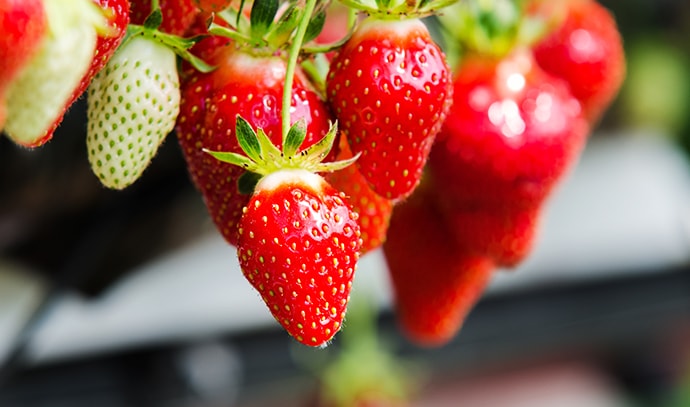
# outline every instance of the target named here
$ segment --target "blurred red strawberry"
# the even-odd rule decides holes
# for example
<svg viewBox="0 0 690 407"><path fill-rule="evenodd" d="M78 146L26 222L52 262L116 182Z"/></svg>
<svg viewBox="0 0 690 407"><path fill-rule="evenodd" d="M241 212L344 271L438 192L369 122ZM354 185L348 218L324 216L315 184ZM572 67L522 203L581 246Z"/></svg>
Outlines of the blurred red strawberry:
<svg viewBox="0 0 690 407"><path fill-rule="evenodd" d="M531 6L536 14L540 14L553 22L554 29L550 32L534 46L535 59L544 70L567 81L574 96L582 102L586 117L593 121L597 121L618 93L626 74L625 57L621 36L614 17L604 6L595 0L570 0L554 2L535 0Z"/></svg>
<svg viewBox="0 0 690 407"><path fill-rule="evenodd" d="M536 64L528 50L518 50L503 59L467 56L457 72L454 82L454 103L430 158L429 167L439 187L437 191L440 205L453 228L459 243L466 250L490 256L501 266L514 266L529 254L542 205L553 189L578 158L588 131L588 125L582 115L580 103L571 95L566 83L543 72Z"/></svg>
<svg viewBox="0 0 690 407"><path fill-rule="evenodd" d="M490 258L457 246L450 226L434 203L435 187L429 184L422 184L409 199L397 205L393 213L387 239L383 246L394 293L396 315L406 336L415 343L424 346L440 346L451 340L461 328L466 317L484 292L494 270L494 264Z"/></svg>

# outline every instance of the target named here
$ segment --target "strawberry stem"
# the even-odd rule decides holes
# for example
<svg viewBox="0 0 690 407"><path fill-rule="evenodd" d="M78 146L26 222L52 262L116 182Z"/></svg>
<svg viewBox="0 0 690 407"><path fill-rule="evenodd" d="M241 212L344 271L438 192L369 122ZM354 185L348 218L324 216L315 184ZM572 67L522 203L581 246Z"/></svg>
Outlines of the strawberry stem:
<svg viewBox="0 0 690 407"><path fill-rule="evenodd" d="M316 5L316 0L307 0L305 5L304 14L301 20L289 51L282 102L282 113L281 117L283 146L285 143L291 126L290 119L290 111L292 91L292 87L297 63L306 32Z"/></svg>

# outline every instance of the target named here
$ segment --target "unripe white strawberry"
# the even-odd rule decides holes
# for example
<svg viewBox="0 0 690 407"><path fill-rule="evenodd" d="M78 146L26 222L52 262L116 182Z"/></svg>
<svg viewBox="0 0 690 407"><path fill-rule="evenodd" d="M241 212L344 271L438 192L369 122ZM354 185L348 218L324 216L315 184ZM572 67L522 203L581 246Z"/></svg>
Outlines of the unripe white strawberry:
<svg viewBox="0 0 690 407"><path fill-rule="evenodd" d="M123 189L137 180L149 164L167 135L172 131L179 111L180 94L175 52L156 40L143 36L137 36L132 38L119 49L102 71L97 74L88 89L88 110L87 143L88 157L92 170L106 187L114 189Z"/></svg>
<svg viewBox="0 0 690 407"><path fill-rule="evenodd" d="M98 33L107 29L107 19L92 0L43 0L48 23L47 31L39 49L19 75L10 85L7 91L7 120L3 131L19 145L32 146L60 119L71 96L90 67L94 55Z"/></svg>

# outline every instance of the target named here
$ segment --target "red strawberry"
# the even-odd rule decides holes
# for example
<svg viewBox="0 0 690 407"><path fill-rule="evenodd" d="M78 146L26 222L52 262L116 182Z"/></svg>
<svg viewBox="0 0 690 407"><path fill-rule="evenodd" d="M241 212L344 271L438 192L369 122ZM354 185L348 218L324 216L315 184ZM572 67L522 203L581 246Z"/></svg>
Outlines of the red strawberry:
<svg viewBox="0 0 690 407"><path fill-rule="evenodd" d="M0 0L0 131L3 128L6 114L5 109L5 94L9 84L39 48L46 30L46 18L42 0Z"/></svg>
<svg viewBox="0 0 690 407"><path fill-rule="evenodd" d="M382 245L386 238L388 226L393 207L392 201L382 197L374 192L354 164L340 170L327 174L326 178L333 187L345 193L350 204L359 215L359 223L363 242L361 250L362 255ZM353 156L345 138L341 138L338 160L348 159Z"/></svg>
<svg viewBox="0 0 690 407"><path fill-rule="evenodd" d="M218 66L215 71L205 74L192 69L183 73L181 104L177 127L177 134L193 181L202 194L211 217L225 239L233 245L237 243L237 224L241 216L241 210L251 197L238 193L237 183L244 170L218 161L203 152L203 148L220 151L241 152L235 133L235 123L237 115L244 117L256 128L262 128L276 145L280 145L281 135L281 102L286 65L280 57L269 57L255 56L232 46L226 46L227 40L212 35L196 45L195 52L212 65ZM326 107L315 92L311 90L303 74L298 70L293 87L291 116L294 122L303 118L307 124L307 136L303 147L307 147L319 140L327 133L329 126L329 115Z"/></svg>
<svg viewBox="0 0 690 407"><path fill-rule="evenodd" d="M528 254L541 206L558 182L577 159L584 144L589 127L582 115L580 104L570 93L566 83L543 72L535 63L530 53L524 50L517 50L502 60L467 56L458 70L454 82L455 102L432 153L429 166L436 182L442 187L437 189L441 207L448 217L462 246L467 250L491 255L500 266L514 266Z"/></svg>
<svg viewBox="0 0 690 407"><path fill-rule="evenodd" d="M534 46L535 59L545 71L565 79L570 85L573 95L582 102L586 117L596 121L608 107L619 91L625 76L625 56L620 33L613 15L603 6L595 0L570 0L554 3L537 0L535 7L548 18L557 18L556 28Z"/></svg>
<svg viewBox="0 0 690 407"><path fill-rule="evenodd" d="M12 117L8 117L5 129L9 137L19 144L29 147L37 147L50 140L68 108L83 94L95 74L100 71L115 51L125 34L129 18L129 0L103 0L62 2L58 0L44 0L48 17L51 33L43 43L40 50L10 89L7 103Z"/></svg>
<svg viewBox="0 0 690 407"><path fill-rule="evenodd" d="M161 25L157 28L161 31L166 33L180 36L184 36L192 25L200 11L197 7L194 0L159 0L159 4L162 14L162 20ZM152 12L152 0L131 0L131 9L130 13L132 23L141 25Z"/></svg>
<svg viewBox="0 0 690 407"><path fill-rule="evenodd" d="M494 265L489 258L457 247L454 243L453 233L433 202L432 190L423 184L409 199L396 206L390 224L388 237L383 247L394 292L395 311L402 330L411 341L424 346L440 346L452 339L460 329L466 317L483 293L494 270Z"/></svg>
<svg viewBox="0 0 690 407"><path fill-rule="evenodd" d="M237 254L244 275L261 296L277 321L299 342L311 346L325 346L342 326L361 245L360 231L357 221L357 215L345 201L344 194L333 188L316 172L333 171L352 164L354 160L324 163L336 137L337 129L334 125L319 142L305 149L300 148L306 136L306 126L303 120L290 126L279 149L260 127L256 132L244 118L238 116L235 133L243 153L204 150L214 158L243 168L259 177L251 198L243 209L238 231Z"/></svg>
<svg viewBox="0 0 690 407"><path fill-rule="evenodd" d="M443 53L431 38L425 25L418 19L396 20L379 20L369 16L358 28L351 38L333 59L327 79L327 97L337 118L342 131L347 137L354 154L363 153L357 162L361 172L377 193L389 199L401 199L409 195L418 183L430 149L450 106L452 89L450 73Z"/></svg>
<svg viewBox="0 0 690 407"><path fill-rule="evenodd" d="M277 321L298 341L308 346L321 346L327 343L342 326L360 247L359 228L356 221L356 215L345 202L344 196L332 187L321 177L304 170L282 170L266 176L258 183L255 191L246 207L239 225L238 256L244 275L259 292Z"/></svg>

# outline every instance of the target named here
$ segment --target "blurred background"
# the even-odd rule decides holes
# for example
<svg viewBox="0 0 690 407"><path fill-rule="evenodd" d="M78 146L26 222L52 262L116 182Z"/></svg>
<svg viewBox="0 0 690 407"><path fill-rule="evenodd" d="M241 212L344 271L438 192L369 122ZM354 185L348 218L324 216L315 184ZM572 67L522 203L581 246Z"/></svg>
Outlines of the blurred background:
<svg viewBox="0 0 690 407"><path fill-rule="evenodd" d="M379 251L366 255L359 266L348 325L327 350L309 350L297 345L280 329L240 273L233 249L225 244L208 217L200 197L189 180L177 142L170 138L142 179L123 192L105 190L90 172L84 146L84 101L73 108L52 142L34 152L20 149L3 137L0 141L0 406L300 406L338 405L330 397L345 388L362 388L362 378L397 397L375 406L579 406L600 407L649 406L690 407L690 65L690 3L682 0L602 1L615 15L624 39L628 62L628 77L617 100L596 129L577 167L549 203L544 226L533 255L515 271L501 271L452 343L437 349L421 349L406 341L395 324L384 259Z"/></svg>

